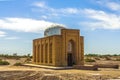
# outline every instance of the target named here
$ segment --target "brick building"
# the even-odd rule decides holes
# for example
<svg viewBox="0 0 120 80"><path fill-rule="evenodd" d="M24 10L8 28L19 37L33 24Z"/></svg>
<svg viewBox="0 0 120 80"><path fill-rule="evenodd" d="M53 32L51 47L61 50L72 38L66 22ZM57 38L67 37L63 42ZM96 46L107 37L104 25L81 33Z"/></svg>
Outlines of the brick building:
<svg viewBox="0 0 120 80"><path fill-rule="evenodd" d="M84 40L83 36L80 36L80 31L76 29L67 29L63 27L59 26L56 25L56 26L51 27L45 30L44 35L44 37L42 38L34 39L33 42L33 63L36 64L51 66L68 66L79 65L83 65L84 63Z"/></svg>

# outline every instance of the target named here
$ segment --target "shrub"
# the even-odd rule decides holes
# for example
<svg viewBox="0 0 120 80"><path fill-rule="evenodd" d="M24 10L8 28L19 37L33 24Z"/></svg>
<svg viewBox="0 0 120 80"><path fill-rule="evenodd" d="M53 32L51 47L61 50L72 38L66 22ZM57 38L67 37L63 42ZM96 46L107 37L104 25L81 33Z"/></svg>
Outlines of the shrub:
<svg viewBox="0 0 120 80"><path fill-rule="evenodd" d="M13 65L15 66L22 66L22 63L18 62Z"/></svg>
<svg viewBox="0 0 120 80"><path fill-rule="evenodd" d="M110 56L105 56L106 61L107 60L111 60Z"/></svg>
<svg viewBox="0 0 120 80"><path fill-rule="evenodd" d="M114 61L120 61L120 58L118 58Z"/></svg>
<svg viewBox="0 0 120 80"><path fill-rule="evenodd" d="M11 64L7 61L2 61L1 59L0 64L1 65L8 65Z"/></svg>
<svg viewBox="0 0 120 80"><path fill-rule="evenodd" d="M98 54L86 54L85 56L93 57L100 56Z"/></svg>
<svg viewBox="0 0 120 80"><path fill-rule="evenodd" d="M29 57L25 59L27 60L23 61L26 63L30 63L31 62L31 58Z"/></svg>
<svg viewBox="0 0 120 80"><path fill-rule="evenodd" d="M95 60L90 58L86 58L85 61L88 62L95 62Z"/></svg>
<svg viewBox="0 0 120 80"><path fill-rule="evenodd" d="M96 60L100 60L100 58L98 57L93 58Z"/></svg>

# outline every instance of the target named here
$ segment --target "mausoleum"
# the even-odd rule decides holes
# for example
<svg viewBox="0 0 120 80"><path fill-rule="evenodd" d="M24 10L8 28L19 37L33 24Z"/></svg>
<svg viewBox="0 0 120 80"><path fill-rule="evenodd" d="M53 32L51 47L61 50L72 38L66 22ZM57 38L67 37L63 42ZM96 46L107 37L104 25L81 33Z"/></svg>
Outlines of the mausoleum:
<svg viewBox="0 0 120 80"><path fill-rule="evenodd" d="M44 31L44 37L36 39L33 40L33 63L36 64L51 66L68 66L79 65L83 65L84 63L84 40L83 36L80 35L80 30L76 29L69 29L59 25L54 25L48 28Z"/></svg>

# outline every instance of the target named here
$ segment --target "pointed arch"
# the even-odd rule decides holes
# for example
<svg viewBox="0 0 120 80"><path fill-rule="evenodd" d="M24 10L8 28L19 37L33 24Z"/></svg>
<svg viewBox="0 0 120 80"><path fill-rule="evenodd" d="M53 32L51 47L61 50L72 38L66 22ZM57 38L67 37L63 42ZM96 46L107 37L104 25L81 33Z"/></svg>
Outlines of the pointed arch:
<svg viewBox="0 0 120 80"><path fill-rule="evenodd" d="M67 52L69 53L73 53L74 51L74 41L72 39L68 41L68 45Z"/></svg>
<svg viewBox="0 0 120 80"><path fill-rule="evenodd" d="M68 42L67 53L67 62L68 66L72 66L75 62L74 58L75 60L75 50L74 52L75 48L75 44L73 40L71 38Z"/></svg>

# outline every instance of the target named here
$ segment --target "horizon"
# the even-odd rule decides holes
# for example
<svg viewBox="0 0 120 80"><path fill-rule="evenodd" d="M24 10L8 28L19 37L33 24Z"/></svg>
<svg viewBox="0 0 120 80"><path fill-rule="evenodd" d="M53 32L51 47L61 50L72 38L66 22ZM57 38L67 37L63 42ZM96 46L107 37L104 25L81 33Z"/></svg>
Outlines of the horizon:
<svg viewBox="0 0 120 80"><path fill-rule="evenodd" d="M71 29L79 29L80 31L80 35L85 37L84 38L85 54L93 53L98 54L120 54L120 26L120 1L118 0L90 0L76 1L70 0L72 1L66 0L61 0L59 1L53 0L6 0L0 0L0 50L0 54L11 54L16 53L19 55L23 55L32 54L32 43L33 39L44 37L44 30L54 24L63 25Z"/></svg>

